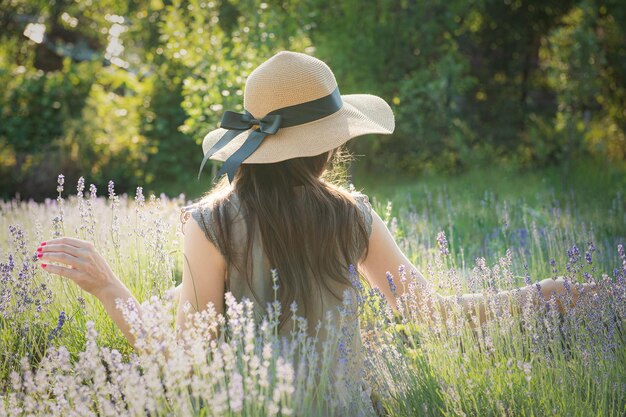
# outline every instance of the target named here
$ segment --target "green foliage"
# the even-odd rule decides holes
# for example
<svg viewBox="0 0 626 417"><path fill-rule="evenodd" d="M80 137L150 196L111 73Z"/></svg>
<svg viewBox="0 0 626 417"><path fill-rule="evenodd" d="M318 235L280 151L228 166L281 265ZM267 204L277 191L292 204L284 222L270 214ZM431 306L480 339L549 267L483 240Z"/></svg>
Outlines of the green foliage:
<svg viewBox="0 0 626 417"><path fill-rule="evenodd" d="M405 2L379 1L367 5L358 1L336 2L321 0L312 3L310 14L316 23L310 34L318 55L327 61L333 68L344 93L366 92L382 96L392 105L396 118L396 130L393 137L384 137L372 144L351 143L358 152L378 156L367 161L370 168L385 169L393 168L409 174L432 170L456 170L459 155L465 152L472 142L472 133L461 118L463 95L476 81L469 75L467 59L458 53L458 43L447 29L455 25L455 16L468 8L465 2Z"/></svg>
<svg viewBox="0 0 626 417"><path fill-rule="evenodd" d="M76 64L66 59L63 72L46 72L29 70L22 66L13 68L11 72L7 71L2 76L5 88L1 97L2 101L0 131L0 188L3 192L23 189L28 192L42 186L40 180L44 179L46 174L50 177L55 175L69 157L62 141L68 127L66 122L80 116L93 81L94 67L93 63L82 63Z"/></svg>
<svg viewBox="0 0 626 417"><path fill-rule="evenodd" d="M383 97L393 107L397 125L394 135L348 142L352 150L364 156L369 171L414 175L431 172L462 172L474 165L490 164L538 167L589 157L621 164L626 160L626 10L623 2L593 0L533 2L512 1L368 1L290 0L278 3L259 0L174 0L45 2L18 0L0 9L0 22L6 30L0 34L0 81L4 87L0 99L0 195L41 196L55 187L45 179L62 172L70 178L87 167L97 182L114 177L121 191L133 189L137 184L164 189L201 187L194 177L202 155L199 146L205 134L217 126L224 110L243 111L243 91L247 74L275 52L286 49L313 54L331 65L343 94L370 93ZM23 33L30 23L45 24L45 39L41 44L30 40Z"/></svg>
<svg viewBox="0 0 626 417"><path fill-rule="evenodd" d="M117 183L127 184L135 179L144 177L143 167L149 154L155 150L148 148L147 138L143 135L141 130L143 113L148 105L147 95L153 84L145 81L141 83L135 75L115 67L109 67L98 72L80 117L72 121L67 137L72 146L72 166L75 170L72 174L86 173L100 183L104 183L108 179L101 176L105 173L117 179Z"/></svg>
<svg viewBox="0 0 626 417"><path fill-rule="evenodd" d="M405 174L417 174L423 172L455 172L466 159L467 155L476 144L476 136L462 116L462 95L475 84L475 79L467 74L467 64L461 56L452 53L446 55L429 69L417 69L398 83L399 88L398 95L393 100L398 121L397 134L403 139L396 144L392 139L387 139L383 143L395 149L398 156L396 166Z"/></svg>
<svg viewBox="0 0 626 417"><path fill-rule="evenodd" d="M219 121L224 110L243 111L243 89L247 75L269 56L281 49L303 50L309 45L296 26L289 24L288 14L282 9L257 0L208 2L197 0L175 0L168 8L161 25L164 56L184 68L185 76L183 82L183 107L188 116L182 128L183 132L196 138L196 143L200 144L203 136L208 130L218 127Z"/></svg>
<svg viewBox="0 0 626 417"><path fill-rule="evenodd" d="M546 76L546 85L555 93L556 109L554 116L535 114L529 116L529 128L523 135L520 154L525 155L529 161L541 165L569 160L587 152L613 161L623 161L626 154L626 142L624 138L624 118L623 105L625 72L616 77L624 65L609 65L615 55L626 58L623 42L624 33L605 6L592 1L583 1L570 9L561 19L560 26L551 31L542 41L540 56Z"/></svg>

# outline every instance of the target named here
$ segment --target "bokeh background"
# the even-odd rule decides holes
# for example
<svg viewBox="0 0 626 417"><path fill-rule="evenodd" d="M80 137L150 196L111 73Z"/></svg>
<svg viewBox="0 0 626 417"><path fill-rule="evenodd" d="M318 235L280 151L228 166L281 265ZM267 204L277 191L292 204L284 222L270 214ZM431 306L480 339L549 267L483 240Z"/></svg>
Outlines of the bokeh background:
<svg viewBox="0 0 626 417"><path fill-rule="evenodd" d="M309 53L329 63L343 93L369 93L383 96L395 111L397 126L394 136L365 137L348 143L359 158L350 168L355 182L385 181L433 176L486 178L491 175L526 173L551 176L562 182L599 175L600 171L614 172L611 189L623 184L626 155L626 3L619 0L436 0L430 1L366 0L295 0L273 1L243 0L138 0L133 2L114 0L2 0L0 12L0 196L42 199L55 196L57 174L63 174L70 185L82 176L102 190L109 179L114 180L118 194L139 187L167 194L197 196L210 186L210 168L198 182L196 178L202 155L200 144L205 133L217 126L224 110L241 111L246 75L275 52L285 49ZM593 186L601 185L608 177L600 177ZM478 169L488 175L470 174Z"/></svg>

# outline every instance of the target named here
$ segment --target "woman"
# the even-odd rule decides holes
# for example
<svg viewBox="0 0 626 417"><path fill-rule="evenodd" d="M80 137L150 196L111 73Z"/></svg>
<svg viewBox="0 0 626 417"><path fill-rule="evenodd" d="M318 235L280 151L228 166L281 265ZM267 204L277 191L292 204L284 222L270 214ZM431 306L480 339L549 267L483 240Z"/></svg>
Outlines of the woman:
<svg viewBox="0 0 626 417"><path fill-rule="evenodd" d="M185 327L184 306L188 303L196 310L204 310L210 301L219 312L224 312L224 292L231 291L236 298L247 297L254 301L259 318L274 295L272 269L277 274L279 299L283 307L296 301L299 315L307 316L311 330L326 312L340 305L343 291L352 287L347 273L350 265L358 265L358 270L371 285L380 289L395 310L397 298L404 293L404 285L396 281L397 292L393 295L386 277L386 271L397 271L400 264L412 269L416 280L425 285L426 281L400 250L380 216L372 209L366 195L343 189L324 177L327 166L344 143L356 136L375 133L390 134L394 129L393 114L388 104L379 97L366 94L340 95L333 73L325 63L305 54L284 51L275 55L252 72L246 82L243 114L226 111L219 129L210 132L203 141L204 160L201 169L208 158L224 162L219 174L227 174L212 192L183 211L185 265L179 297L178 327ZM114 301L119 298L134 300L133 296L89 242L63 236L42 244L40 261L64 263L68 266L41 264L47 271L67 277L98 298L132 345L135 341ZM465 294L460 301L467 312L478 306L480 322L487 320L482 294ZM562 280L547 279L540 283L546 300L552 292L563 293L566 289ZM359 349L358 320L351 325L356 332L351 342L355 352ZM280 321L281 332L291 313L287 307ZM441 308L452 299L437 295L435 299ZM527 285L517 293L522 297L533 288ZM506 291L497 295L504 298L512 292ZM574 287L574 303L579 295Z"/></svg>

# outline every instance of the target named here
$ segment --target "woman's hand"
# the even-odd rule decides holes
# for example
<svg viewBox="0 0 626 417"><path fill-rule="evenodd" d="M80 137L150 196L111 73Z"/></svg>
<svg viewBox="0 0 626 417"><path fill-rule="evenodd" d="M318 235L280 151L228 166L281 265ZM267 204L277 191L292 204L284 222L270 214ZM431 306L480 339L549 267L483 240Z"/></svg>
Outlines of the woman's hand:
<svg viewBox="0 0 626 417"><path fill-rule="evenodd" d="M105 260L96 250L92 242L69 237L62 237L43 242L37 250L42 268L48 272L69 278L83 289L99 298L101 293L108 289L116 286L121 283ZM49 264L48 262L58 262L67 266Z"/></svg>
<svg viewBox="0 0 626 417"><path fill-rule="evenodd" d="M545 300L548 301L554 292L558 295L565 294L569 292L572 296L572 304L568 307L574 307L580 296L579 287L585 293L595 292L596 288L595 283L586 283L580 284L568 281L566 285L566 281L560 277L556 279L548 278L539 282ZM564 308L557 295L557 305L561 313L564 313Z"/></svg>
<svg viewBox="0 0 626 417"><path fill-rule="evenodd" d="M132 301L141 316L141 307L127 288L115 275L106 261L95 249L93 243L70 237L62 237L43 242L38 250L42 268L51 273L60 275L70 279L80 286L81 288L97 297L103 305L108 314L121 330L131 345L135 346L135 338L121 310L117 308L116 303L118 299L125 301ZM67 266L53 265L46 262L59 262Z"/></svg>

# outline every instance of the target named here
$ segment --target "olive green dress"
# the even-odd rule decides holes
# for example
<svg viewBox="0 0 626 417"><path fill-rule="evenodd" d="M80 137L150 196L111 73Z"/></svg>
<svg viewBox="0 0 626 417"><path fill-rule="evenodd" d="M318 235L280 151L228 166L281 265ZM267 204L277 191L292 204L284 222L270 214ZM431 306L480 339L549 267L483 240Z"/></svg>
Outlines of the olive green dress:
<svg viewBox="0 0 626 417"><path fill-rule="evenodd" d="M331 287L336 294L344 294L344 300L339 300L323 286L319 286L317 291L312 291L309 304L309 310L306 315L308 335L313 336L317 333L317 350L321 358L324 341L330 336L337 337L338 331L343 337L333 356L338 365L334 368L352 389L358 389L361 397L369 396L369 389L363 378L363 353L360 334L357 299L357 292L352 285L347 286L334 282ZM237 301L241 301L244 297L253 301L257 323L267 314L268 305L274 301L274 292L271 266L264 252L259 229L255 227L256 232L253 241L251 255L251 267L252 281L250 286L243 275L233 266L228 267L225 292L231 292ZM245 209L240 205L237 193L231 192L228 197L231 204L228 205L231 222L231 238L236 240L234 247L240 247L243 254L247 239ZM223 253L216 237L215 224L212 220L210 203L201 201L183 208L183 213L188 213L194 218L209 240ZM364 194L354 191L350 193L366 226L368 237L371 233L372 221L371 206L368 197ZM354 268L363 255L367 242L358 242L355 237L352 256ZM359 410L354 410L354 415L376 415L370 402L369 409L364 411L360 408L363 404L358 405ZM293 327L290 323L281 328L279 334L289 339ZM327 328L329 324L338 323L340 317L344 317L342 326ZM329 323L326 319L327 312L332 312L334 319ZM346 388L346 396L354 397L356 392ZM349 277L349 267L345 265L346 277ZM299 196L300 187L296 187ZM282 305L283 309L290 307ZM299 311L295 314L301 316Z"/></svg>

